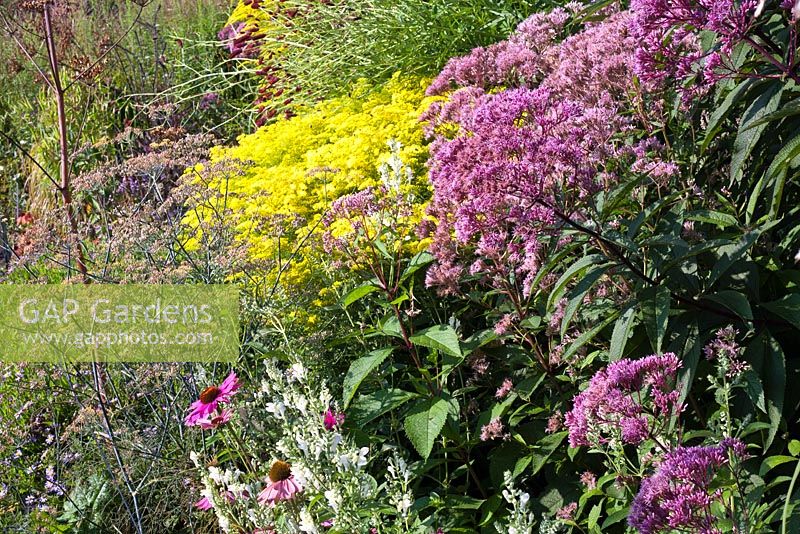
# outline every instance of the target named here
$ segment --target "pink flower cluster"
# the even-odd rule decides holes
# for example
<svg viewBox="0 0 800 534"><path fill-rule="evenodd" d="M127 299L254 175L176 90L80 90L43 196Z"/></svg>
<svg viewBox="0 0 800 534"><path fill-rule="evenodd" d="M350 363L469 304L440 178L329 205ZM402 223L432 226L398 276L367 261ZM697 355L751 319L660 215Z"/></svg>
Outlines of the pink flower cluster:
<svg viewBox="0 0 800 534"><path fill-rule="evenodd" d="M452 138L438 135L431 147L430 179L434 187L434 197L429 212L438 221L431 250L440 263L429 271L429 284L446 285L460 259L456 253L459 244L472 246L478 259L470 267L471 273L496 271L502 276L514 275L523 281L526 295L541 262L542 246L541 236L552 232L560 222L554 211L555 198L569 195L583 197L597 192L603 186L598 180L597 168L612 155L608 139L613 136L619 122L616 112L610 107L587 108L578 102L560 98L545 88L530 89L520 87L493 94L480 94L477 90L472 92L473 100L470 106L460 111L459 134ZM452 101L439 108L442 117L450 114L449 106L461 103Z"/></svg>
<svg viewBox="0 0 800 534"><path fill-rule="evenodd" d="M715 338L709 344L704 347L704 354L709 361L716 361L722 373L729 379L735 379L740 376L743 372L750 368L749 364L741 359L741 348L736 341L736 336L738 333L731 325L718 331Z"/></svg>
<svg viewBox="0 0 800 534"><path fill-rule="evenodd" d="M323 419L323 424L326 430L332 431L339 427L344 423L345 419L345 414L332 409L328 409L325 413Z"/></svg>
<svg viewBox="0 0 800 534"><path fill-rule="evenodd" d="M482 426L481 430L480 439L482 441L490 441L496 439L502 439L504 440L509 438L511 435L505 432L505 427L500 417L496 417L487 424Z"/></svg>
<svg viewBox="0 0 800 534"><path fill-rule="evenodd" d="M472 86L486 88L506 85L511 86L535 82L543 77L544 53L556 40L570 16L564 9L557 8L548 13L538 13L525 20L507 40L485 47L476 48L464 57L451 59L427 90L429 95L443 94L451 89Z"/></svg>
<svg viewBox="0 0 800 534"><path fill-rule="evenodd" d="M658 84L668 77L672 77L679 81L684 81L696 76L697 83L684 92L684 98L688 99L722 78L737 71L730 57L733 47L744 39L752 27L758 0L632 0L631 7L634 16L630 26L632 35L637 39L635 72L646 84ZM700 32L713 32L718 41L712 51L704 51L700 41Z"/></svg>
<svg viewBox="0 0 800 534"><path fill-rule="evenodd" d="M719 520L712 513L712 506L716 503L722 504L722 490L713 488L712 484L716 474L730 463L730 455L743 459L746 455L744 443L736 439L726 438L717 446L678 447L665 455L655 474L643 481L631 507L628 522L642 534L652 534L679 531L707 534L722 534L718 526Z"/></svg>
<svg viewBox="0 0 800 534"><path fill-rule="evenodd" d="M679 402L680 391L674 388L681 362L672 352L660 355L652 355L639 360L620 360L597 372L592 378L587 389L575 397L573 408L565 417L565 423L569 430L570 446L594 446L608 442L614 437L619 437L624 443L638 444L652 436L658 424L667 424L672 416L677 415L683 410Z"/></svg>
<svg viewBox="0 0 800 534"><path fill-rule="evenodd" d="M340 197L334 201L322 220L322 224L325 229L322 236L323 249L328 253L341 252L356 257L363 253L358 242L359 239L372 240L384 231L397 232L399 220L412 216L413 208L409 199L405 196L394 191L389 187L382 185L377 187L369 187L358 192ZM351 228L346 234L335 236L331 228L337 222L347 222Z"/></svg>
<svg viewBox="0 0 800 534"><path fill-rule="evenodd" d="M581 202L617 180L602 170L607 162L621 154L612 139L630 123L619 111L630 107L629 93L636 44L627 30L630 13L618 13L561 42L556 42L569 15L563 8L525 20L508 40L451 61L428 89L429 94L448 94L448 100L435 102L423 117L431 138L430 180L435 192L428 212L436 222L420 230L434 239L431 249L438 262L428 272L427 283L444 294L457 292L457 283L465 274L480 275L485 283L501 288L510 280L527 296L552 236L560 232L564 215L580 219Z"/></svg>

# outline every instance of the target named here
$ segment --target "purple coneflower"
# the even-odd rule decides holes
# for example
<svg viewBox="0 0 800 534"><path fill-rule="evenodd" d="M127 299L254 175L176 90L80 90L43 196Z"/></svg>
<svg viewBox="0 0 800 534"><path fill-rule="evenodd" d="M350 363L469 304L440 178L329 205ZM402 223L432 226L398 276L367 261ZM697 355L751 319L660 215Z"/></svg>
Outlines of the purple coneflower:
<svg viewBox="0 0 800 534"><path fill-rule="evenodd" d="M215 429L220 426L230 421L233 411L228 409L224 409L205 418L197 420L195 424L198 425L205 430Z"/></svg>
<svg viewBox="0 0 800 534"><path fill-rule="evenodd" d="M213 504L208 497L203 497L193 505L198 509L204 511L209 510L213 508Z"/></svg>
<svg viewBox="0 0 800 534"><path fill-rule="evenodd" d="M198 400L191 404L189 408L190 412L185 419L186 426L193 426L200 425L200 420L207 420L211 418L213 413L218 409L219 405L228 402L232 396L240 386L238 379L234 371L218 386L212 386L208 387L201 392Z"/></svg>
<svg viewBox="0 0 800 534"><path fill-rule="evenodd" d="M275 502L285 500L292 500L296 494L302 491L302 487L294 480L294 476L291 473L291 468L290 464L279 460L274 462L269 472L269 476L270 484L258 494L257 501L262 505L267 504L274 505Z"/></svg>

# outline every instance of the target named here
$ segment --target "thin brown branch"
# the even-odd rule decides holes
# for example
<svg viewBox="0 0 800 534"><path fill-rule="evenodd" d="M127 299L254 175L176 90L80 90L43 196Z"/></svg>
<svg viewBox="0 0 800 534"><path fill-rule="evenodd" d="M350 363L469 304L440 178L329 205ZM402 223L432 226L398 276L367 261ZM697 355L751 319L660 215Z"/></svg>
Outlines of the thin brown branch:
<svg viewBox="0 0 800 534"><path fill-rule="evenodd" d="M70 158L68 140L68 133L65 102L65 93L60 81L59 64L51 15L51 8L50 4L45 4L43 10L43 19L48 59L50 66L57 110L59 139L59 176L60 182L58 189L62 197L66 212L68 221L70 237L75 241L76 255L75 261L77 270L81 273L84 282L88 283L89 279L83 251L80 241L78 226L77 215L73 201L70 179Z"/></svg>

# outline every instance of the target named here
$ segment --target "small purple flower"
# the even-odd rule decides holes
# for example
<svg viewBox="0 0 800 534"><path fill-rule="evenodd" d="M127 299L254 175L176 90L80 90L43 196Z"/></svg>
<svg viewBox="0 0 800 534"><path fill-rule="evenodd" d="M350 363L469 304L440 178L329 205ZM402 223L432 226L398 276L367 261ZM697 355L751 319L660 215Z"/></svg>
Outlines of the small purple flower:
<svg viewBox="0 0 800 534"><path fill-rule="evenodd" d="M585 486L587 490L592 490L596 488L597 484L596 476L590 471L586 471L580 475L580 479L581 483Z"/></svg>
<svg viewBox="0 0 800 534"><path fill-rule="evenodd" d="M569 430L570 446L595 446L606 443L617 436L625 443L637 444L648 438L657 423L664 423L682 411L682 407L678 402L681 393L673 387L681 364L674 354L666 353L662 355L654 355L638 360L620 360L597 372L590 381L588 388L575 397L573 408L566 416L565 422Z"/></svg>
<svg viewBox="0 0 800 534"><path fill-rule="evenodd" d="M513 325L514 321L514 316L511 314L504 314L495 326L494 331L499 337L507 333Z"/></svg>
<svg viewBox="0 0 800 534"><path fill-rule="evenodd" d="M716 526L718 520L712 513L712 506L722 498L721 490L713 488L712 484L716 474L723 468L729 466L730 454L742 460L746 455L744 442L728 437L716 446L678 447L666 455L654 474L643 481L631 507L628 522L631 527L638 529L641 534L667 533L676 530L712 534L722 533Z"/></svg>
<svg viewBox="0 0 800 534"><path fill-rule="evenodd" d="M324 415L323 423L326 430L331 431L335 429L343 424L345 419L345 414L343 413L336 412L332 409L328 409Z"/></svg>
<svg viewBox="0 0 800 534"><path fill-rule="evenodd" d="M548 419L546 428L546 432L551 434L559 431L563 427L564 421L564 415L560 411L556 411Z"/></svg>
<svg viewBox="0 0 800 534"><path fill-rule="evenodd" d="M64 494L64 490L62 486L58 481L54 466L51 465L46 468L45 473L45 482L44 487L46 492L55 495L59 496Z"/></svg>
<svg viewBox="0 0 800 534"><path fill-rule="evenodd" d="M587 198L616 181L614 173L605 172L606 163L620 155L622 148L612 141L632 120L619 111L631 107L635 41L627 30L631 15L628 11L610 14L603 22L589 24L573 35L561 41L563 29L571 16L569 7L537 14L524 21L508 39L451 60L427 90L430 95L445 95L448 99L435 101L423 116L427 133L432 139L429 177L435 193L427 211L437 225L424 225L423 234L432 239L431 252L438 262L428 270L426 283L445 295L458 293L460 279L468 273L488 285L507 292L509 279L517 280L523 297L542 288L532 286L554 234L562 223L553 206L567 206L561 210L579 219ZM676 170L668 162L654 163L652 173L668 175ZM552 329L559 327L564 305L553 314ZM505 333L510 325L505 319L496 325L498 335Z"/></svg>
<svg viewBox="0 0 800 534"><path fill-rule="evenodd" d="M513 381L509 378L505 378L502 384L495 394L496 399L502 399L506 397L510 393L513 388Z"/></svg>
<svg viewBox="0 0 800 534"><path fill-rule="evenodd" d="M558 510L556 514L557 518L565 521L569 521L574 519L574 515L576 511L578 506L577 502L571 502Z"/></svg>
<svg viewBox="0 0 800 534"><path fill-rule="evenodd" d="M482 426L480 438L481 441L488 441L496 439L507 439L510 435L504 432L505 428L501 419L498 417L493 419L487 424Z"/></svg>
<svg viewBox="0 0 800 534"><path fill-rule="evenodd" d="M696 77L697 82L687 90L683 90L685 101L706 90L717 81L735 73L736 69L730 56L735 46L743 40L752 27L758 0L633 0L630 7L634 15L630 25L630 32L637 42L635 54L636 60L635 70L644 84L654 87L670 76L681 82ZM717 41L710 52L705 52L701 45L701 32L715 35Z"/></svg>
<svg viewBox="0 0 800 534"><path fill-rule="evenodd" d="M704 347L704 354L709 361L716 361L720 369L728 379L734 379L738 377L745 371L750 368L749 364L740 358L741 348L736 341L736 337L738 333L731 325L718 331L714 340Z"/></svg>
<svg viewBox="0 0 800 534"><path fill-rule="evenodd" d="M220 101L220 97L218 93L214 92L210 92L203 95L197 107L202 110L206 110L218 105Z"/></svg>

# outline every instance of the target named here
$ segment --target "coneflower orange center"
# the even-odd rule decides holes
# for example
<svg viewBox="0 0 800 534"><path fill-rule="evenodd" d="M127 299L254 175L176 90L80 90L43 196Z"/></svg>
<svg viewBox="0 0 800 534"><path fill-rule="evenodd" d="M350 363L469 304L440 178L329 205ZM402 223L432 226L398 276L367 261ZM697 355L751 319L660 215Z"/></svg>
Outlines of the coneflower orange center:
<svg viewBox="0 0 800 534"><path fill-rule="evenodd" d="M282 461L275 461L271 467L269 472L269 476L270 480L274 483L284 480L288 479L291 475L290 464Z"/></svg>
<svg viewBox="0 0 800 534"><path fill-rule="evenodd" d="M215 386L210 386L205 389L201 392L199 397L201 401L205 404L209 404L215 400L220 396L222 392L220 388Z"/></svg>

